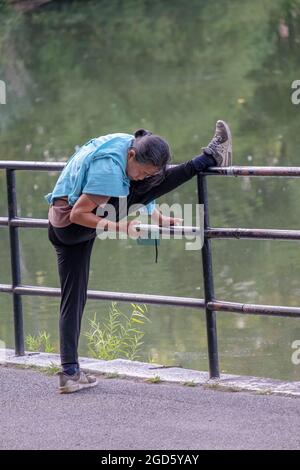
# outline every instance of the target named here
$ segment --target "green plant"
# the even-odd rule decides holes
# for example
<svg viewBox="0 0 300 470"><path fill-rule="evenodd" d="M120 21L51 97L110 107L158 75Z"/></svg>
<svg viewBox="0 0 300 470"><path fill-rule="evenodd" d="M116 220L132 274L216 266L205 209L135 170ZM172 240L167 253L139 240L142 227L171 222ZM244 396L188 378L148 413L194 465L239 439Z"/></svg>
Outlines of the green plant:
<svg viewBox="0 0 300 470"><path fill-rule="evenodd" d="M160 383L161 381L161 380L160 376L155 376L150 378L149 378L145 380L146 382L151 383Z"/></svg>
<svg viewBox="0 0 300 470"><path fill-rule="evenodd" d="M133 310L129 316L123 313L118 307L116 302L112 302L107 321L100 325L96 319L96 315L89 321L90 325L90 330L84 334L88 339L89 350L93 357L105 360L110 360L122 357L132 360L136 360L139 356L138 354L143 343L142 340L144 333L137 326L142 325L147 321L151 321L146 317L147 307L144 303L142 306L132 303Z"/></svg>
<svg viewBox="0 0 300 470"><path fill-rule="evenodd" d="M48 376L54 375L61 370L59 366L52 362L51 362L49 366L42 368L41 371L47 375L50 375Z"/></svg>
<svg viewBox="0 0 300 470"><path fill-rule="evenodd" d="M148 355L148 363L152 364L156 364L158 361L157 353L150 352Z"/></svg>
<svg viewBox="0 0 300 470"><path fill-rule="evenodd" d="M120 376L120 374L115 372L111 372L113 373L107 373L103 374L105 375L105 378L110 379L119 378Z"/></svg>
<svg viewBox="0 0 300 470"><path fill-rule="evenodd" d="M51 343L50 340L50 335L45 331L41 331L43 332L39 332L37 336L27 335L26 338L26 345L28 350L31 351L38 351L42 352L51 353L55 351L55 349Z"/></svg>
<svg viewBox="0 0 300 470"><path fill-rule="evenodd" d="M25 340L27 348L30 351L39 351L40 346L40 342L38 339L38 338L32 336L33 335L29 335L31 334L27 335Z"/></svg>
<svg viewBox="0 0 300 470"><path fill-rule="evenodd" d="M54 375L62 369L59 366L53 362L51 362L48 366L44 366L32 364L15 364L7 365L7 366L16 368L17 369L31 370L43 373L50 376L50 375Z"/></svg>
<svg viewBox="0 0 300 470"><path fill-rule="evenodd" d="M225 384L224 384L217 382L210 382L212 383L207 382L201 386L205 389L210 389L219 391L230 392L241 392L242 390L240 387L236 386L228 386Z"/></svg>
<svg viewBox="0 0 300 470"><path fill-rule="evenodd" d="M196 384L193 380L191 381L185 381L183 384L184 386L193 387L197 386L197 382Z"/></svg>

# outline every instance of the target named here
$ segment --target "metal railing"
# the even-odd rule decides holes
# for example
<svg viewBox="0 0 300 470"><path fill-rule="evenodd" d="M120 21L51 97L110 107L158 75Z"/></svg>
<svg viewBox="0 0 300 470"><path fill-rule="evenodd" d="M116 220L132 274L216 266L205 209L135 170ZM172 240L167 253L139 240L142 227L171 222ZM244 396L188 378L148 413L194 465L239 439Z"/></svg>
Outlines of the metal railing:
<svg viewBox="0 0 300 470"><path fill-rule="evenodd" d="M209 368L210 378L219 378L219 367L217 333L216 312L231 312L273 316L300 317L300 307L296 307L250 304L224 301L215 299L212 263L212 252L210 239L241 239L282 240L300 240L300 230L249 229L241 228L211 228L209 222L209 215L207 181L207 176L227 176L300 177L300 167L263 167L236 166L225 168L212 168L208 171L197 176L198 196L198 202L204 206L204 240L201 252L204 284L204 299L156 295L88 290L88 298L102 300L114 300L128 302L139 302L152 304L199 308L205 309L207 330ZM9 234L12 284L0 284L0 292L11 293L13 300L15 350L16 355L24 355L24 340L23 325L22 296L27 295L60 297L61 293L59 288L24 285L21 284L21 274L18 231L19 227L32 228L48 228L48 219L20 218L17 214L17 204L15 170L61 171L66 163L49 162L0 161L0 169L6 170L8 217L0 217L0 227L9 227ZM192 227L193 232L199 231L199 227Z"/></svg>

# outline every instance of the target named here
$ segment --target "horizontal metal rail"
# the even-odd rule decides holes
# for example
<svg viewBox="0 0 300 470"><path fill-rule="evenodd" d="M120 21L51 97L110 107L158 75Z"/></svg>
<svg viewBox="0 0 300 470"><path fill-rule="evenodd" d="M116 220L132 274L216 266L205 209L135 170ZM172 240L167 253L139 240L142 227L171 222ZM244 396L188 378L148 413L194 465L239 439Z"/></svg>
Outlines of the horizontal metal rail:
<svg viewBox="0 0 300 470"><path fill-rule="evenodd" d="M215 239L249 239L272 240L292 240L296 241L300 240L300 230L263 229L231 228L209 228L202 231L200 227L192 226L161 227L152 224L140 224L136 228L141 231L145 231L162 234L179 235L199 235L204 232L205 237ZM48 226L48 219L25 218L17 217L10 219L7 217L0 217L0 226L4 227L9 225L14 227L47 228Z"/></svg>
<svg viewBox="0 0 300 470"><path fill-rule="evenodd" d="M65 166L67 162L51 162L29 161L10 161L0 160L0 169L21 170L26 170L49 171L62 171Z"/></svg>
<svg viewBox="0 0 300 470"><path fill-rule="evenodd" d="M204 299L169 296L145 294L116 292L92 290L88 290L88 298L102 300L114 300L128 302L138 302L163 305L187 307L204 308L205 304ZM0 284L0 292L13 293L13 292L20 295L47 296L54 297L60 297L61 293L61 289L59 288L24 285L20 285L13 288L12 285L6 284Z"/></svg>
<svg viewBox="0 0 300 470"><path fill-rule="evenodd" d="M300 317L300 308L291 306L280 306L232 302L220 300L215 300L205 303L205 299L170 296L133 293L123 293L107 291L88 290L88 298L96 300L113 300L125 302L139 302L160 305L164 305L182 307L207 308L214 311L221 312L225 312L264 315L269 316ZM15 293L21 295L60 297L61 293L60 288L47 287L41 286L21 285L14 287L9 284L0 284L0 292L7 293Z"/></svg>
<svg viewBox="0 0 300 470"><path fill-rule="evenodd" d="M266 240L270 239L275 240L300 240L300 230L261 229L233 228L211 228L201 229L200 227L192 226L181 226L161 227L157 225L140 224L136 226L139 231L144 231L155 234L182 235L199 235L204 234L206 238L225 239L257 239Z"/></svg>
<svg viewBox="0 0 300 470"><path fill-rule="evenodd" d="M229 167L211 167L208 171L201 173L204 175L229 176L249 176L280 177L278 176L287 177L300 177L300 167L276 167L254 166L233 166ZM0 169L30 170L45 171L60 171L63 169L67 162L52 162L18 161L0 160Z"/></svg>
<svg viewBox="0 0 300 470"><path fill-rule="evenodd" d="M300 230L292 230L270 229L258 229L236 228L210 228L205 231L205 235L209 238L216 239L249 239L272 240L300 240Z"/></svg>
<svg viewBox="0 0 300 470"><path fill-rule="evenodd" d="M0 227L3 226L8 226L8 225L16 227L20 227L41 228L47 228L49 224L48 219L44 219L26 218L17 217L10 219L7 217L0 217Z"/></svg>
<svg viewBox="0 0 300 470"><path fill-rule="evenodd" d="M243 314L251 314L269 316L298 317L300 317L300 308L291 306L278 306L258 304L241 303L216 300L207 303L208 308L215 311L231 312Z"/></svg>
<svg viewBox="0 0 300 470"><path fill-rule="evenodd" d="M275 177L300 177L300 167L280 167L248 166L234 166L230 167L212 167L207 171L202 174L206 175L227 176L252 176Z"/></svg>

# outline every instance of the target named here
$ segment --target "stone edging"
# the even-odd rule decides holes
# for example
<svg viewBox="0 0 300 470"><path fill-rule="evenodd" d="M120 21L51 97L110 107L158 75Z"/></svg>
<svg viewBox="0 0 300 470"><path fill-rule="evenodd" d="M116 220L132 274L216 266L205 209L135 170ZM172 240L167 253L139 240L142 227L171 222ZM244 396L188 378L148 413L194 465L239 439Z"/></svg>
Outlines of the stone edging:
<svg viewBox="0 0 300 470"><path fill-rule="evenodd" d="M177 367L168 367L158 364L118 359L107 361L81 357L80 362L82 370L93 373L104 374L115 374L131 378L150 379L157 377L162 381L184 384L199 385L212 389L236 392L239 391L249 391L261 394L281 395L295 397L300 397L300 381L289 382L266 378L222 374L220 379L210 380L207 372L205 372ZM37 367L44 368L60 365L60 358L58 354L26 352L26 356L15 356L14 351L10 349L0 349L0 364L5 365L18 365L26 367Z"/></svg>

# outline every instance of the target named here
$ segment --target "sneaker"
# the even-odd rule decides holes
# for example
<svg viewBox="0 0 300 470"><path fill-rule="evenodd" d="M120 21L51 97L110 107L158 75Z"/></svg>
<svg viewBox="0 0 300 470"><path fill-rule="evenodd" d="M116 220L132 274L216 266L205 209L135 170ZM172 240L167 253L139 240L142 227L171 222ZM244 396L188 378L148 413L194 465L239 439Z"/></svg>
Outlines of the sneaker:
<svg viewBox="0 0 300 470"><path fill-rule="evenodd" d="M216 124L214 136L207 146L203 148L204 153L208 155L212 155L216 162L217 166L223 167L232 166L232 140L230 128L226 122L219 119Z"/></svg>
<svg viewBox="0 0 300 470"><path fill-rule="evenodd" d="M85 373L81 371L79 371L73 375L69 375L63 372L58 372L57 374L59 377L59 393L72 393L78 391L82 389L88 388L96 386L98 382L97 378L91 375Z"/></svg>

